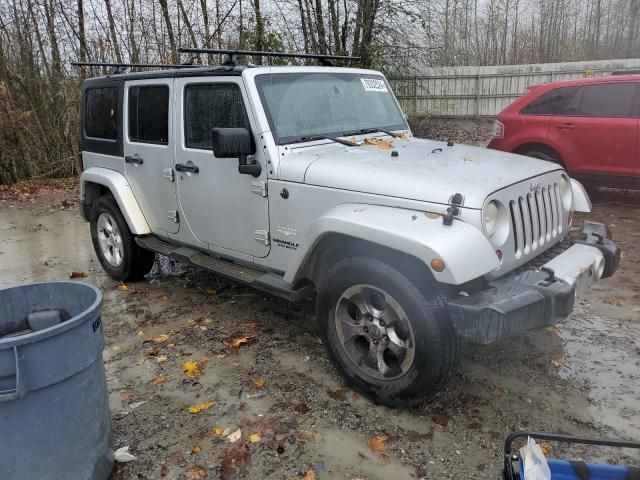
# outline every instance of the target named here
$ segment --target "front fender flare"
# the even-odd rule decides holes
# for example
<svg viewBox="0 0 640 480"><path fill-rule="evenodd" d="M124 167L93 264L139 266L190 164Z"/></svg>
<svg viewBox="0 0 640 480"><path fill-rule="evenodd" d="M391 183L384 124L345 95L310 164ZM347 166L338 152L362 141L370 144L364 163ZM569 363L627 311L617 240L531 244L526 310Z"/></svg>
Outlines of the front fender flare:
<svg viewBox="0 0 640 480"><path fill-rule="evenodd" d="M570 180L572 192L573 204L574 211L589 213L592 209L592 204L590 200L589 196L584 187L580 182L572 178Z"/></svg>
<svg viewBox="0 0 640 480"><path fill-rule="evenodd" d="M440 215L436 216L417 211L392 207L357 204L342 204L333 208L321 216L307 231L292 263L285 273L284 280L292 284L300 278L306 261L324 236L332 234L340 234L360 239L411 255L424 263L431 271L437 281L447 284L458 285L482 276L498 268L500 264L493 247L486 237L475 227L456 219L451 226L445 226ZM430 267L431 262L435 257L444 260L446 267L443 272L435 272Z"/></svg>
<svg viewBox="0 0 640 480"><path fill-rule="evenodd" d="M80 199L84 204L86 197L87 183L94 183L106 187L112 194L132 233L136 235L141 235L150 234L151 230L134 195L132 190L124 175L114 170L100 167L92 167L82 172L80 179Z"/></svg>

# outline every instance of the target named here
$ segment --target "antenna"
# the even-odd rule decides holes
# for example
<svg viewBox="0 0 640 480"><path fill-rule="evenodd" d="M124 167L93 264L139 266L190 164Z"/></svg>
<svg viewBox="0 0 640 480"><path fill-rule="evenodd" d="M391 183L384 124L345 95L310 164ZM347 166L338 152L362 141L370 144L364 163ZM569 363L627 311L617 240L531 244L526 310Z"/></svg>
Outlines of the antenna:
<svg viewBox="0 0 640 480"><path fill-rule="evenodd" d="M235 66L239 58L246 56L260 56L282 58L292 58L315 59L319 61L322 66L333 66L331 60L354 61L360 60L360 57L354 56L348 56L321 54L299 53L261 51L245 50L221 49L193 48L179 48L179 53L194 53L199 54L203 53L210 54L223 54L228 56L223 65L231 66Z"/></svg>

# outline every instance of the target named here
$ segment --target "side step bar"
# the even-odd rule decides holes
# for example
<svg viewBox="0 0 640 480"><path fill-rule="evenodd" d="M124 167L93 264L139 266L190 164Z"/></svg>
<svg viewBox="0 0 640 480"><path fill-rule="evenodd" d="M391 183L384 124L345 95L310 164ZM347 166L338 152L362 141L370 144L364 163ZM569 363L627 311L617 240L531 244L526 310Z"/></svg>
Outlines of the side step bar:
<svg viewBox="0 0 640 480"><path fill-rule="evenodd" d="M250 267L211 256L197 250L187 247L174 245L151 236L135 237L136 242L140 247L213 272L225 278L243 283L255 288L280 297L292 302L301 300L309 296L312 292L312 285L305 285L295 290L277 274L266 272Z"/></svg>

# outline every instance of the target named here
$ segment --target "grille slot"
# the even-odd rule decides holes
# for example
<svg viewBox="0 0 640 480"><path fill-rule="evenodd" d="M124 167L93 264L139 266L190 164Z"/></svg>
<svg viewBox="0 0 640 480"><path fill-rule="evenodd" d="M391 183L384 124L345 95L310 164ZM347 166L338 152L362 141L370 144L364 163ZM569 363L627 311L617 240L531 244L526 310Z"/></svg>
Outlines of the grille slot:
<svg viewBox="0 0 640 480"><path fill-rule="evenodd" d="M557 183L553 183L539 189L532 193L517 197L509 202L512 225L515 258L520 259L523 255L528 256L558 238L564 232L566 213L563 208Z"/></svg>

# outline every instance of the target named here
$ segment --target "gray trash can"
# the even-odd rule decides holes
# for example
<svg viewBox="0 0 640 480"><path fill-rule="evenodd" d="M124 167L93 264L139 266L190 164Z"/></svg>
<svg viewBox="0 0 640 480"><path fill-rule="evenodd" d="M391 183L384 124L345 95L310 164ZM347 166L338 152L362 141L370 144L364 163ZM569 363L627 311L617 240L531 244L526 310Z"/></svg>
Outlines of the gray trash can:
<svg viewBox="0 0 640 480"><path fill-rule="evenodd" d="M0 480L104 480L109 477L113 463L113 448L111 422L102 355L104 341L101 323L102 292L90 284L71 282L47 282L0 289Z"/></svg>

